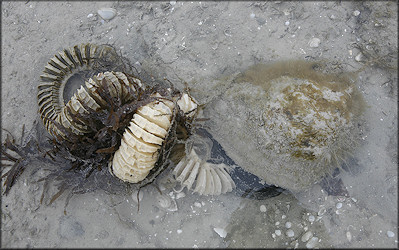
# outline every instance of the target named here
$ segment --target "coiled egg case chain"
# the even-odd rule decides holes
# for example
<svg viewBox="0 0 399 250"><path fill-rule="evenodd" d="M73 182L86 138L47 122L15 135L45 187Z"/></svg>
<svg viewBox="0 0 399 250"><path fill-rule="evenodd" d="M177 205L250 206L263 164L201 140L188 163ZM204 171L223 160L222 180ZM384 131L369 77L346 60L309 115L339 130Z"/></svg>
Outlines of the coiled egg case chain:
<svg viewBox="0 0 399 250"><path fill-rule="evenodd" d="M185 93L180 96L176 96L169 100L156 93L153 97L159 97L159 99L141 107L137 111L134 115L128 127L124 132L119 149L115 152L110 168L111 174L126 182L134 183L138 183L144 180L154 168L159 159L161 147L166 147L166 139L170 133L172 128L172 123L177 111L181 110L188 115L193 116L198 105L192 97Z"/></svg>
<svg viewBox="0 0 399 250"><path fill-rule="evenodd" d="M38 103L40 116L48 132L54 136L60 135L65 138L65 134L59 129L59 126L69 129L72 133L79 134L85 133L90 130L84 123L84 121L75 121L67 111L66 105L73 109L72 114L90 112L84 107L88 107L93 110L97 110L101 108L101 103L98 103L95 94L96 83L95 76L91 81L85 83L87 90L82 86L71 98L67 104L64 103L63 94L65 86L69 78L78 72L87 71L94 73L109 71L123 64L114 49L107 45L82 44L71 47L60 52L51 59L46 66L41 77L41 82L38 87ZM118 94L115 89L122 89L125 99L127 96L126 85L142 87L139 79L128 79L125 74L120 72L114 73L109 72L98 76L100 81L102 76L112 83L109 88L113 91L112 94ZM55 126L54 120L60 125Z"/></svg>
<svg viewBox="0 0 399 250"><path fill-rule="evenodd" d="M82 44L64 50L53 57L46 66L44 72L41 76L42 82L38 88L38 102L40 115L48 132L56 138L68 140L67 132L79 135L91 132L90 121L86 121L83 117L89 117L93 112L97 112L109 106L108 100L103 99L102 94L108 93L111 98L127 103L134 101L145 88L139 79L123 73L104 70L88 79L84 85L77 89L69 101L65 104L62 96L68 80L74 73L86 70L93 72L121 63L112 47L105 45ZM166 97L157 92L152 95L156 100L138 108L123 135L119 148L114 154L110 163L110 171L113 175L126 182L136 183L153 178L161 171L169 153L165 153L173 143L166 142L168 138L172 136L176 129L175 121L176 115L183 116L182 120L190 121L195 116L198 104L188 93L179 93L173 96L169 88L166 92Z"/></svg>
<svg viewBox="0 0 399 250"><path fill-rule="evenodd" d="M102 98L98 93L99 88L106 88L112 97L119 98L124 102L130 101L135 97L129 93L129 90L137 91L139 88L144 89L139 79L129 76L129 79L123 72L103 72L85 81L86 90L83 85L78 89L65 106L62 107L61 111L54 120L64 128L75 134L80 135L91 132L91 128L87 125L87 121L81 120L78 118L77 114L83 115L98 111L107 106L107 101ZM60 128L56 126L53 122L47 122L46 128L53 136L59 135L66 140L67 138ZM72 112L68 113L68 108ZM106 81L103 85L102 81Z"/></svg>
<svg viewBox="0 0 399 250"><path fill-rule="evenodd" d="M157 160L159 151L167 134L168 134L171 125L172 113L174 109L174 105L172 101L166 100L162 100L158 101L154 101L144 106L140 107L134 115L129 127L125 131L123 135L120 148L115 153L112 162L112 172L115 176L124 181L134 183L140 182L149 174L150 170L154 167Z"/></svg>
<svg viewBox="0 0 399 250"><path fill-rule="evenodd" d="M224 193L231 192L235 188L235 184L227 171L228 166L222 163L220 164L216 164L210 163L200 159L193 148L190 153L183 158L177 165L173 171L173 174L178 182L189 190L193 188L193 192L196 192L201 195L219 195ZM192 185L195 183L195 186Z"/></svg>

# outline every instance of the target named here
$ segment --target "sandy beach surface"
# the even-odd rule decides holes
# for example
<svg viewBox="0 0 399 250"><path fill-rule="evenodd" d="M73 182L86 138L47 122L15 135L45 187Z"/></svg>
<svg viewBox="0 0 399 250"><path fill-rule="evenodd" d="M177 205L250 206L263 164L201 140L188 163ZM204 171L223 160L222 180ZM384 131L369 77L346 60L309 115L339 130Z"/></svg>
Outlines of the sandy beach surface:
<svg viewBox="0 0 399 250"><path fill-rule="evenodd" d="M102 190L74 195L68 203L66 216L63 211L67 195L62 195L50 205L40 202L44 182L37 182L45 173L46 165L34 161L18 179L9 194L1 196L1 247L57 247L104 247L111 248L134 247L200 248L223 247L298 248L330 247L341 248L398 248L397 117L397 73L398 35L397 2L391 1L332 2L284 1L250 2L225 1L221 2L177 1L154 2L22 1L1 1L2 70L1 89L1 126L19 139L23 124L28 132L38 118L37 89L44 66L59 51L81 43L111 44L139 70L159 79L166 78L181 90L187 82L193 96L202 104L213 94L210 90L215 79L241 72L255 64L286 60L326 61L331 69L341 72L358 72L356 86L363 95L366 104L364 116L368 128L361 144L354 154L356 172L342 172L340 177L347 191L347 196L328 195L318 183L303 193L286 193L264 200L245 199L230 193L217 196L202 196L187 190L175 190L164 187L161 194L153 184L140 190L140 208L138 212L137 193L108 194ZM110 20L104 20L97 11L113 7L117 14ZM7 132L1 131L3 142Z"/></svg>

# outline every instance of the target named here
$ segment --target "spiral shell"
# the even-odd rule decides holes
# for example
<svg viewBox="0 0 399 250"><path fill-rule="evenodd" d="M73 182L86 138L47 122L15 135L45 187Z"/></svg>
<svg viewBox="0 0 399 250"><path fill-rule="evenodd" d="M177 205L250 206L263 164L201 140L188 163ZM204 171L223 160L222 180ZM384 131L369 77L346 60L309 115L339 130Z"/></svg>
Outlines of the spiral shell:
<svg viewBox="0 0 399 250"><path fill-rule="evenodd" d="M182 159L177 165L173 171L174 177L175 175L177 181L179 182L189 190L193 187L194 189L193 191L201 195L219 195L224 193L231 192L235 188L235 184L230 176L227 171L227 165L223 164L215 164L204 161L200 159L193 149L192 149L189 154ZM192 186L195 182L195 187Z"/></svg>

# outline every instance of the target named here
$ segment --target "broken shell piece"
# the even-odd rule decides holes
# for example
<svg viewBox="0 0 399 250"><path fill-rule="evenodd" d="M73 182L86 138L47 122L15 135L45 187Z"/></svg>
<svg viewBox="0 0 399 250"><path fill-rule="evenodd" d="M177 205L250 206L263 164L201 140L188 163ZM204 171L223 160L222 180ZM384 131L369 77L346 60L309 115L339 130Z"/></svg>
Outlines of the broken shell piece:
<svg viewBox="0 0 399 250"><path fill-rule="evenodd" d="M313 237L313 233L311 231L307 231L309 232L304 233L301 238L302 243L303 242L307 242L308 241Z"/></svg>
<svg viewBox="0 0 399 250"><path fill-rule="evenodd" d="M221 228L214 228L214 230L220 237L225 238L227 235L227 233L225 229Z"/></svg>
<svg viewBox="0 0 399 250"><path fill-rule="evenodd" d="M312 237L306 244L306 248L315 248L318 242L318 239L320 238L316 237Z"/></svg>
<svg viewBox="0 0 399 250"><path fill-rule="evenodd" d="M196 153L194 149L192 149L188 156L186 156L178 163L173 172L174 177L175 176L176 180L180 182L182 186L186 186L189 191L193 187L194 191L202 195L217 195L225 193L230 192L236 187L234 182L226 170L227 165L223 164L216 164L210 163L200 159ZM193 186L195 182L195 188Z"/></svg>
<svg viewBox="0 0 399 250"><path fill-rule="evenodd" d="M311 39L310 39L308 43L310 47L314 48L319 47L319 45L321 41L319 38L313 38Z"/></svg>
<svg viewBox="0 0 399 250"><path fill-rule="evenodd" d="M104 8L100 8L97 12L99 16L100 15L101 18L105 20L110 20L115 17L117 13L115 9L114 8L110 8L102 7Z"/></svg>
<svg viewBox="0 0 399 250"><path fill-rule="evenodd" d="M171 204L171 198L167 196L163 195L159 195L158 197L157 195L157 201L159 205L163 208L166 208L170 206Z"/></svg>
<svg viewBox="0 0 399 250"><path fill-rule="evenodd" d="M286 236L289 237L294 237L295 234L293 230L292 229L288 229L286 232Z"/></svg>
<svg viewBox="0 0 399 250"><path fill-rule="evenodd" d="M177 102L177 104L182 111L189 117L193 117L195 115L198 105L194 98L188 94L187 93L183 93L180 98Z"/></svg>
<svg viewBox="0 0 399 250"><path fill-rule="evenodd" d="M133 192L132 195L132 199L135 203L139 203L137 202L142 201L144 195L142 190L140 193L139 190L137 190Z"/></svg>
<svg viewBox="0 0 399 250"><path fill-rule="evenodd" d="M169 211L176 211L178 210L176 201L172 198L169 196L165 194L162 194L157 196L157 201L160 207L161 207Z"/></svg>
<svg viewBox="0 0 399 250"><path fill-rule="evenodd" d="M359 62L363 59L363 54L360 52L355 58L356 61Z"/></svg>
<svg viewBox="0 0 399 250"><path fill-rule="evenodd" d="M176 195L176 199L178 199L182 198L186 196L184 192L178 192Z"/></svg>

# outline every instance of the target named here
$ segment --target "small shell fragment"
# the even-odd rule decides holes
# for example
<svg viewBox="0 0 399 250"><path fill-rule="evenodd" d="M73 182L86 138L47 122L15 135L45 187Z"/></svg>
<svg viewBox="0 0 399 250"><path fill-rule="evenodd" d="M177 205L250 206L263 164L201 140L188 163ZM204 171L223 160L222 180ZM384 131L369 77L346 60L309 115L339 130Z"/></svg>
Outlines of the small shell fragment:
<svg viewBox="0 0 399 250"><path fill-rule="evenodd" d="M307 231L309 232L304 233L301 238L302 243L303 242L306 242L311 238L313 237L313 233L311 231Z"/></svg>
<svg viewBox="0 0 399 250"><path fill-rule="evenodd" d="M326 212L327 211L325 207L323 206L321 206L318 212L318 216L323 216Z"/></svg>
<svg viewBox="0 0 399 250"><path fill-rule="evenodd" d="M318 237L312 237L306 244L306 248L315 248L318 241Z"/></svg>
<svg viewBox="0 0 399 250"><path fill-rule="evenodd" d="M166 208L170 206L171 204L171 198L165 195L159 195L158 198L158 203L161 207Z"/></svg>
<svg viewBox="0 0 399 250"><path fill-rule="evenodd" d="M355 56L355 60L359 62L360 61L363 59L363 55L361 52Z"/></svg>
<svg viewBox="0 0 399 250"><path fill-rule="evenodd" d="M135 203L137 203L142 200L144 195L143 192L139 192L139 190L137 190L132 193L132 198Z"/></svg>
<svg viewBox="0 0 399 250"><path fill-rule="evenodd" d="M293 230L292 229L288 229L286 232L286 236L289 237L294 237L295 234Z"/></svg>
<svg viewBox="0 0 399 250"><path fill-rule="evenodd" d="M97 10L98 15L103 19L106 20L110 20L115 17L117 13L115 9L113 8L108 8L104 7Z"/></svg>
<svg viewBox="0 0 399 250"><path fill-rule="evenodd" d="M227 235L227 233L225 229L221 228L214 228L214 230L220 237L225 238Z"/></svg>
<svg viewBox="0 0 399 250"><path fill-rule="evenodd" d="M176 201L172 198L169 196L165 194L162 194L157 196L157 199L159 206L169 211L176 211L178 210Z"/></svg>
<svg viewBox="0 0 399 250"><path fill-rule="evenodd" d="M347 239L350 243L352 239L352 235L350 231L347 231L346 234Z"/></svg>
<svg viewBox="0 0 399 250"><path fill-rule="evenodd" d="M265 205L261 205L260 208L261 213L262 212L266 212L267 210L266 206Z"/></svg>
<svg viewBox="0 0 399 250"><path fill-rule="evenodd" d="M182 198L186 196L184 192L178 192L176 195L176 199L178 199Z"/></svg>
<svg viewBox="0 0 399 250"><path fill-rule="evenodd" d="M387 232L387 236L391 238L395 236L395 233L391 231L388 230Z"/></svg>
<svg viewBox="0 0 399 250"><path fill-rule="evenodd" d="M310 47L314 48L319 47L319 45L321 41L319 38L314 38L310 39L308 44L309 44Z"/></svg>

